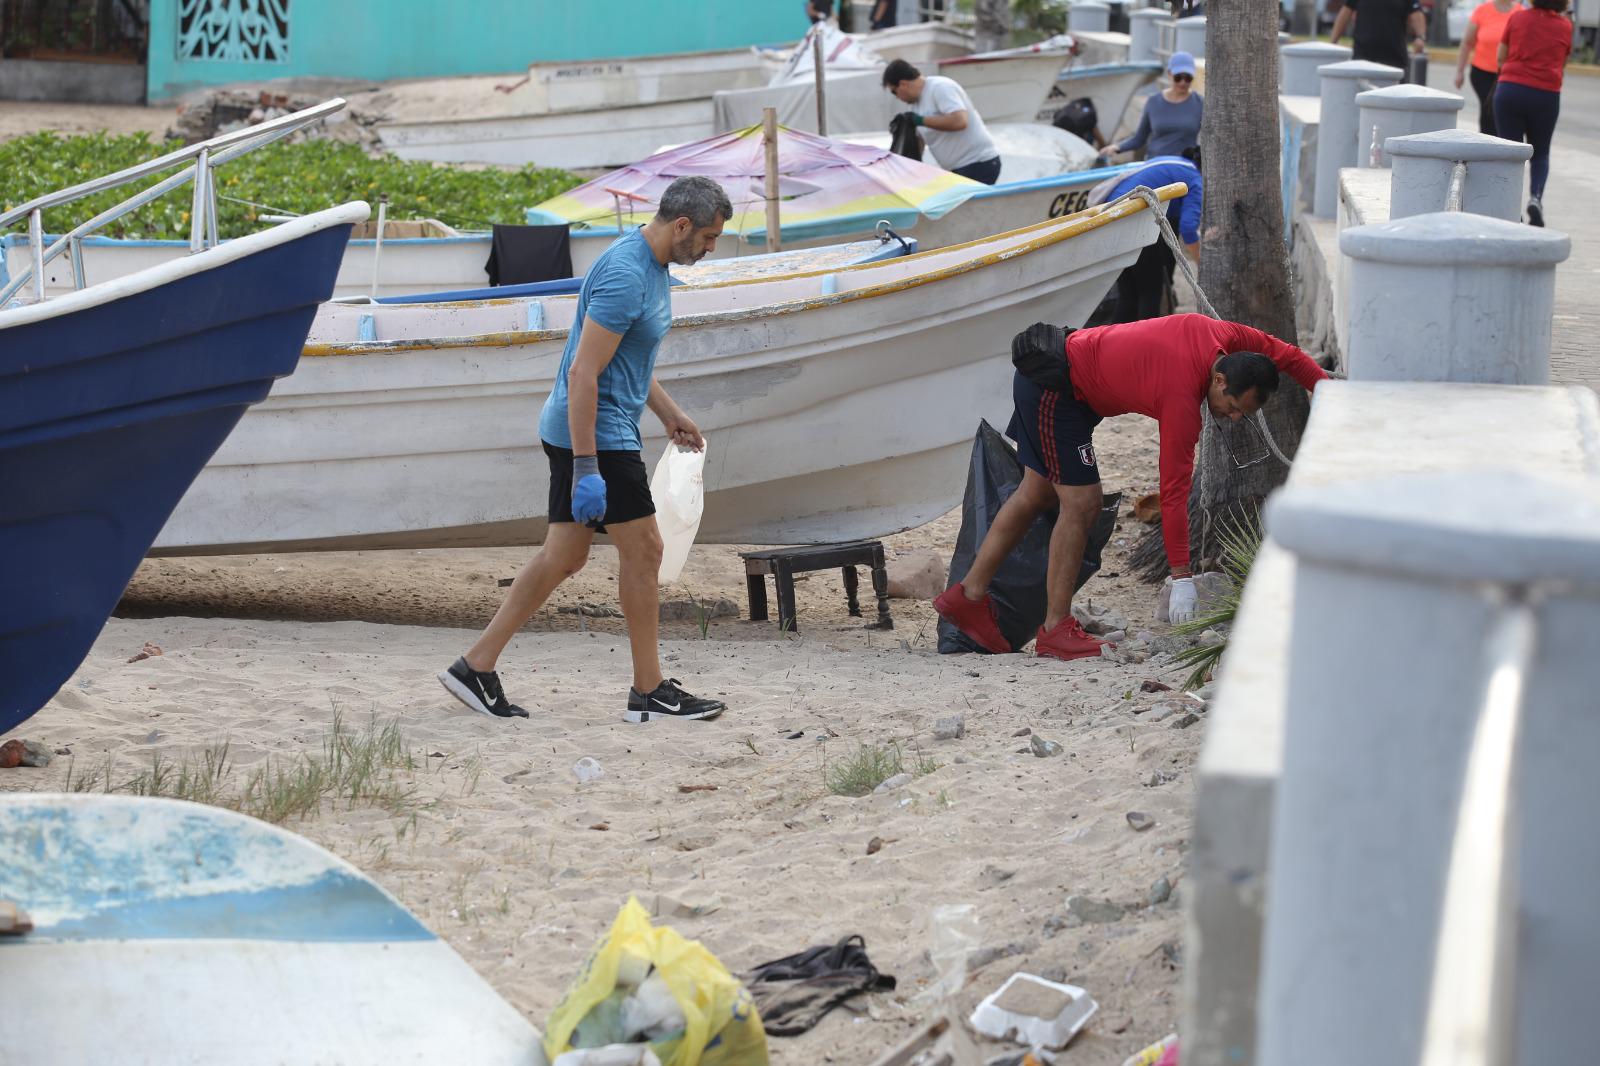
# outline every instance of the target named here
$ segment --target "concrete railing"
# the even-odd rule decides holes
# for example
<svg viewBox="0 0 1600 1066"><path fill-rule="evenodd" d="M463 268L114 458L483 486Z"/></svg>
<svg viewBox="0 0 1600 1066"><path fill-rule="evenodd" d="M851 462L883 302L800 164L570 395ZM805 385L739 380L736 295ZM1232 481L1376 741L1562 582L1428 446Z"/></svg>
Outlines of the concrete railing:
<svg viewBox="0 0 1600 1066"><path fill-rule="evenodd" d="M1165 10L1154 8L1141 8L1128 13L1130 42L1128 61L1133 62L1146 62L1160 59L1163 45L1163 28L1171 25L1172 20ZM1166 54L1170 54L1169 47Z"/></svg>
<svg viewBox="0 0 1600 1066"><path fill-rule="evenodd" d="M1289 44L1280 49L1280 94L1287 95L1320 96L1320 67L1350 60L1352 52L1350 47L1317 41Z"/></svg>
<svg viewBox="0 0 1600 1066"><path fill-rule="evenodd" d="M1068 32L1106 32L1110 30L1111 10L1110 5L1094 0L1074 0L1068 11L1067 26Z"/></svg>
<svg viewBox="0 0 1600 1066"><path fill-rule="evenodd" d="M1358 93L1355 99L1358 110L1358 166L1386 167L1391 164L1383 145L1389 138L1456 128L1458 114L1464 105L1464 98L1459 95L1416 85L1405 84L1388 86Z"/></svg>
<svg viewBox="0 0 1600 1066"><path fill-rule="evenodd" d="M1321 101L1313 214L1324 219L1334 217L1338 204L1339 170L1358 164L1359 112L1355 101L1357 94L1370 89L1398 83L1404 73L1399 68L1363 61L1353 60L1325 65L1319 68Z"/></svg>
<svg viewBox="0 0 1600 1066"><path fill-rule="evenodd" d="M1392 162L1389 218L1395 219L1444 210L1451 181L1459 164L1467 164L1460 210L1515 222L1520 219L1525 163L1531 158L1532 145L1454 128L1390 138L1385 147Z"/></svg>

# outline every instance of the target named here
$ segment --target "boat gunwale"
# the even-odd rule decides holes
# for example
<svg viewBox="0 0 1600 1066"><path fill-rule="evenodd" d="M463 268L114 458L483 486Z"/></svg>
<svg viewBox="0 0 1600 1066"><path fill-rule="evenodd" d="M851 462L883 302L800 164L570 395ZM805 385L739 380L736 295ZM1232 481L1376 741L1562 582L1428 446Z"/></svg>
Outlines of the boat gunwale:
<svg viewBox="0 0 1600 1066"><path fill-rule="evenodd" d="M936 270L862 288L745 308L673 317L673 327L732 322L838 305L908 291L1047 248L1137 214L1148 206L1144 200L1130 193L1116 200L1062 218L1050 219L999 234L887 261L896 264L971 248L1007 237L1048 228L1052 231L1033 238L1020 245L959 262ZM322 342L305 345L302 356L319 358L397 353L417 350L498 347L536 343L568 335L570 328L519 330L449 337L363 342ZM880 262L801 272L773 277L730 280L696 288L701 291L842 273L887 265ZM1188 187L1179 181L1153 190L1163 204L1186 194ZM457 307L494 306L518 303L516 299L464 302Z"/></svg>

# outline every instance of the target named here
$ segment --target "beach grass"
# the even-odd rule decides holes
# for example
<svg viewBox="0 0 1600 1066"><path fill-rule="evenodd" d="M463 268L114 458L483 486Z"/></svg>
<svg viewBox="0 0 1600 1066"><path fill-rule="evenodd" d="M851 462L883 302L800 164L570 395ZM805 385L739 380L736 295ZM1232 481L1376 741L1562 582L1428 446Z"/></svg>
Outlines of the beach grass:
<svg viewBox="0 0 1600 1066"><path fill-rule="evenodd" d="M908 770L905 756L896 742L881 746L871 745L859 745L851 756L842 761L824 765L824 782L829 792L839 795L856 797L867 795L885 781ZM923 776L939 769L941 764L917 751L908 771L917 776Z"/></svg>

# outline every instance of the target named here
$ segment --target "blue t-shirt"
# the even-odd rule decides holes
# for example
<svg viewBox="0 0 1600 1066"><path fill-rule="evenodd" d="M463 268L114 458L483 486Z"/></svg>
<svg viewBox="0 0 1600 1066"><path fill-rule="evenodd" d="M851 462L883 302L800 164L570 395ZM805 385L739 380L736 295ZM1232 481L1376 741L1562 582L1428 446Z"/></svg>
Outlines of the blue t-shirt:
<svg viewBox="0 0 1600 1066"><path fill-rule="evenodd" d="M1190 161L1181 157L1160 157L1148 161L1138 169L1129 173L1112 189L1106 199L1113 200L1141 185L1156 189L1168 184L1182 182L1189 188L1186 196L1168 203L1168 218L1174 224L1185 243L1192 244L1198 242L1203 203L1203 180L1200 170Z"/></svg>
<svg viewBox="0 0 1600 1066"><path fill-rule="evenodd" d="M1133 151L1145 146L1147 160L1162 156L1181 156L1182 150L1198 145L1203 116L1203 99L1200 93L1192 92L1183 103L1171 103L1159 91L1147 99L1139 124L1133 137L1117 146L1123 151Z"/></svg>
<svg viewBox="0 0 1600 1066"><path fill-rule="evenodd" d="M539 432L543 442L569 449L573 447L568 419L567 373L574 362L585 318L622 337L614 357L599 376L596 422L596 447L603 451L642 451L639 421L646 404L659 345L672 323L668 270L657 259L639 229L633 229L611 245L591 266L580 289L575 317L551 394L540 415Z"/></svg>

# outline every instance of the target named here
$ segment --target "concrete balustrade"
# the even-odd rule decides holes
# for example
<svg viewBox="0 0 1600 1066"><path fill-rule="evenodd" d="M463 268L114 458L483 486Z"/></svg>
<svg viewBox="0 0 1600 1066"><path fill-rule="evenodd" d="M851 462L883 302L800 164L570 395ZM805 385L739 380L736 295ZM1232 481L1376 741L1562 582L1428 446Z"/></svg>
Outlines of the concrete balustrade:
<svg viewBox="0 0 1600 1066"><path fill-rule="evenodd" d="M1145 62L1158 60L1161 26L1171 21L1170 17L1164 9L1154 8L1143 8L1129 12L1129 27L1130 43L1128 61L1133 62Z"/></svg>
<svg viewBox="0 0 1600 1066"><path fill-rule="evenodd" d="M1205 55L1206 33L1206 20L1204 16L1193 16L1176 20L1175 41L1175 51L1188 52L1197 59L1203 59Z"/></svg>
<svg viewBox="0 0 1600 1066"><path fill-rule="evenodd" d="M1513 795L1510 857L1520 896L1516 973L1501 976L1517 1024L1508 1061L1532 1064L1593 1060L1592 1029L1585 1021L1600 930L1584 885L1600 870L1600 850L1578 845L1597 797L1590 756L1600 733L1593 697L1600 675L1592 638L1600 619L1600 488L1592 478L1557 478L1526 459L1527 436L1548 440L1519 424L1505 454L1491 457L1486 467L1318 486L1293 485L1269 504L1266 523L1275 542L1294 557L1294 620L1288 648L1290 702L1271 842L1270 899L1263 945L1257 1061L1312 1066L1416 1064L1421 1054L1443 896L1466 759L1485 691L1488 642L1510 599L1531 601L1538 636L1522 702L1521 785Z"/></svg>
<svg viewBox="0 0 1600 1066"><path fill-rule="evenodd" d="M1454 825L1449 804L1397 792L1449 765L1457 776L1478 693L1466 665L1479 659L1437 599L1411 600L1378 589L1366 604L1338 586L1338 623L1320 622L1329 605L1298 578L1306 563L1278 541L1277 512L1253 569L1224 659L1197 773L1196 818L1189 864L1181 1030L1185 1066L1253 1066L1274 1063L1415 1064L1395 1036L1416 1039L1423 999L1407 988L1416 1012L1398 1022L1385 1006L1380 1018L1366 1012L1370 971L1385 968L1391 944L1430 938L1439 900L1413 879L1419 868L1408 850L1393 854L1393 837L1427 838L1437 859ZM1468 480L1430 508L1497 532L1508 498L1481 480L1482 471L1500 467L1525 477L1567 478L1581 490L1600 476L1600 404L1589 389L1333 381L1320 384L1288 484L1290 492L1360 484L1362 497L1376 473L1464 472ZM1586 995L1585 967L1600 955L1595 922L1575 929L1574 917L1589 914L1595 849L1580 848L1582 871L1561 868L1573 859L1571 838L1563 835L1524 849L1543 874L1539 886L1523 885L1523 908L1545 963L1520 975L1523 1030L1536 1022L1542 1039L1574 1032L1572 997ZM1595 656L1582 648L1599 622L1590 599L1586 622L1575 617L1585 601L1552 606L1540 680L1538 744L1527 734L1523 749L1530 758L1547 745L1579 762L1600 743L1593 707ZM1308 822L1304 805L1290 812L1276 801L1303 777L1304 743L1290 772L1284 738L1305 723L1339 735L1311 769L1308 788L1333 778L1338 789ZM1585 818L1595 802L1592 773L1574 765L1566 771L1523 773L1524 800L1537 799L1547 817L1564 809ZM1279 860L1310 863L1303 873L1282 875L1297 893L1320 875L1334 878L1340 889L1319 896L1322 909L1293 906L1309 930L1292 955L1277 931L1289 918L1279 914ZM1326 833L1345 823L1344 797L1352 791L1386 797L1383 857L1350 838L1328 847ZM1258 1015L1293 1010L1295 1046L1257 1044ZM1358 554L1356 577L1416 552L1405 536ZM1547 528L1589 534L1600 525L1547 501L1524 518L1546 517ZM1491 569L1453 571L1443 583L1407 576L1408 589L1467 591ZM1274 959L1270 990L1261 983L1263 925L1270 910ZM1301 1017L1316 996L1338 1034L1306 1029ZM1425 745L1393 760L1368 757L1398 735ZM1587 1061L1588 1049L1568 1047L1563 1054L1523 1055L1521 1062ZM1347 1041L1357 1036L1388 1044L1370 1054L1352 1052ZM1424 970L1417 959L1405 959L1411 982ZM1321 1054L1327 1039L1336 1040L1339 1055ZM1400 916L1418 928L1395 932ZM1364 816L1376 804L1358 796ZM1285 1037L1281 1024L1262 1040Z"/></svg>
<svg viewBox="0 0 1600 1066"><path fill-rule="evenodd" d="M1520 220L1525 166L1532 153L1532 146L1462 129L1449 129L1390 138L1384 147L1391 160L1390 219L1445 210L1449 187L1457 163L1467 163L1461 210L1516 222Z"/></svg>
<svg viewBox="0 0 1600 1066"><path fill-rule="evenodd" d="M1399 82L1404 72L1398 68L1359 60L1352 60L1325 65L1319 68L1321 104L1319 118L1313 215L1323 218L1334 218L1338 207L1339 169L1356 165L1359 116L1355 101L1358 93L1375 86L1393 85Z"/></svg>
<svg viewBox="0 0 1600 1066"><path fill-rule="evenodd" d="M1109 32L1111 11L1109 5L1098 0L1074 0L1069 9L1067 25L1069 32Z"/></svg>
<svg viewBox="0 0 1600 1066"><path fill-rule="evenodd" d="M1316 96L1320 94L1320 78L1318 72L1322 66L1349 60L1353 51L1349 47L1314 41L1286 45L1280 49L1280 93L1288 95Z"/></svg>
<svg viewBox="0 0 1600 1066"><path fill-rule="evenodd" d="M1351 380L1428 381L1541 384L1549 380L1549 359L1556 265L1569 257L1572 242L1564 234L1474 214L1453 212L1421 215L1345 229L1339 235L1339 249L1349 260L1348 335L1344 364Z"/></svg>
<svg viewBox="0 0 1600 1066"><path fill-rule="evenodd" d="M1383 144L1390 138L1455 128L1459 112L1465 104L1460 95L1417 85L1403 84L1361 92L1355 99L1359 110L1358 141L1358 166L1390 166L1390 161ZM1371 146L1378 146L1379 161L1374 162L1371 157Z"/></svg>

